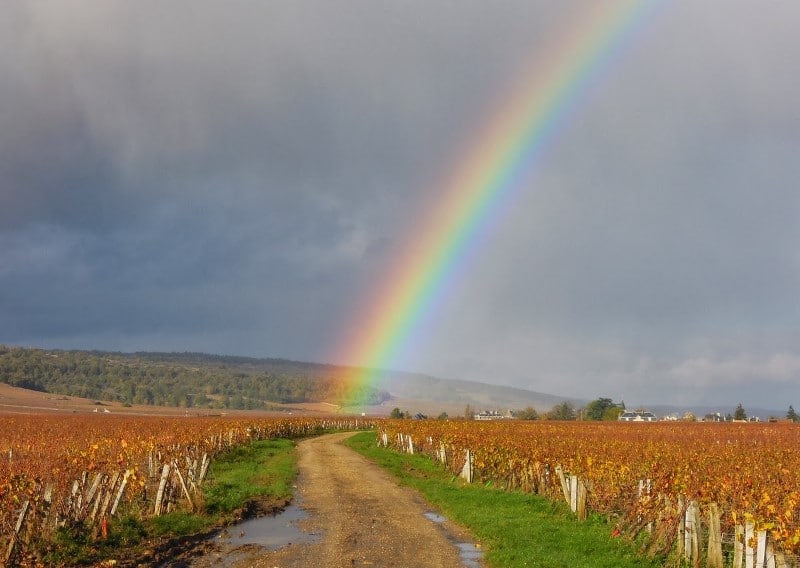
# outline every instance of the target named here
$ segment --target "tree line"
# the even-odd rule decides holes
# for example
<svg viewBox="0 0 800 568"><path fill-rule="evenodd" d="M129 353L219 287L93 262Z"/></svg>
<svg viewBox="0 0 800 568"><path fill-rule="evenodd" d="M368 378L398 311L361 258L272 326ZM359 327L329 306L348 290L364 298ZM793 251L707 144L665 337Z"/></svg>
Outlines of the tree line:
<svg viewBox="0 0 800 568"><path fill-rule="evenodd" d="M0 346L0 382L19 387L45 392L125 404L220 409L261 409L272 403L287 403L340 401L347 396L362 404L378 404L390 398L387 392L364 386L352 393L347 368L277 359L262 359L208 355L196 353L155 353L141 352L132 354L96 351L73 351L20 348Z"/></svg>
<svg viewBox="0 0 800 568"><path fill-rule="evenodd" d="M610 398L601 397L590 402L582 407L577 407L569 401L564 401L553 406L550 410L540 413L531 406L512 412L515 418L530 420L579 420L602 421L616 421L626 410L624 401L617 403ZM728 421L744 421L749 419L743 404L739 403L733 411L724 415L719 413L707 415L701 418L705 421L723 422ZM793 422L800 422L800 416L791 404L783 418ZM680 419L688 421L694 421L699 419L691 413L687 413ZM471 415L471 406L465 412L465 416ZM770 419L777 420L777 416Z"/></svg>

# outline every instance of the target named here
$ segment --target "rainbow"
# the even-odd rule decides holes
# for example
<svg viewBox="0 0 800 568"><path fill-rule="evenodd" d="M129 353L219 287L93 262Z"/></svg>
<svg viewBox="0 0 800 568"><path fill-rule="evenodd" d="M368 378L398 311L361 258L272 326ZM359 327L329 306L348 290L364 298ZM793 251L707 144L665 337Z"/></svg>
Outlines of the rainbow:
<svg viewBox="0 0 800 568"><path fill-rule="evenodd" d="M518 188L527 186L546 150L590 91L649 17L656 4L655 0L597 1L588 2L580 21L568 21L569 32L559 35L541 62L520 74L520 81L499 100L472 138L474 143L455 165L438 194L442 196L429 210L429 216L415 226L413 238L392 268L373 289L373 295L364 302L357 318L344 329L354 330L335 351L332 359L355 366L355 375L348 378L350 394L365 386L378 386L385 371L401 362L402 357L432 322L437 306L463 275L471 257L508 206Z"/></svg>

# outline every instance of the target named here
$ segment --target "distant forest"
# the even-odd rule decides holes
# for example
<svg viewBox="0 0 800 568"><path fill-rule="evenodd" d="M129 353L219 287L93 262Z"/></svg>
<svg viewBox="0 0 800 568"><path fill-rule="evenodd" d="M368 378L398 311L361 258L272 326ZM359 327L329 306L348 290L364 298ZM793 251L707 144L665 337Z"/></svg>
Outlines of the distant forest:
<svg viewBox="0 0 800 568"><path fill-rule="evenodd" d="M131 353L49 350L0 346L0 382L19 387L45 392L127 404L195 408L240 409L261 409L270 407L270 403L341 402L349 394L351 403L377 404L391 398L388 392L366 387L348 394L349 379L357 370L344 367L282 360L210 355L198 353L161 353L143 352Z"/></svg>

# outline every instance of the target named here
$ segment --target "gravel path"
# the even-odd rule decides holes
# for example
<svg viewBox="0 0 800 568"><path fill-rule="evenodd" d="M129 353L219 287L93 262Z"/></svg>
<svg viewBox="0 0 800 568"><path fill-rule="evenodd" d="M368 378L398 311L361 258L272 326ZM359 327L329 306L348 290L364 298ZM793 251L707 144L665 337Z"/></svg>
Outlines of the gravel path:
<svg viewBox="0 0 800 568"><path fill-rule="evenodd" d="M298 446L299 474L297 492L302 506L311 516L299 523L304 531L322 535L316 542L289 545L272 552L256 547L229 551L231 556L222 551L191 563L193 567L226 565L235 568L251 567L272 568L338 568L359 566L417 568L464 568L456 543L472 540L466 532L448 522L436 523L424 516L430 510L421 497L410 489L398 486L390 475L340 443L352 433L342 433L323 436L303 441Z"/></svg>

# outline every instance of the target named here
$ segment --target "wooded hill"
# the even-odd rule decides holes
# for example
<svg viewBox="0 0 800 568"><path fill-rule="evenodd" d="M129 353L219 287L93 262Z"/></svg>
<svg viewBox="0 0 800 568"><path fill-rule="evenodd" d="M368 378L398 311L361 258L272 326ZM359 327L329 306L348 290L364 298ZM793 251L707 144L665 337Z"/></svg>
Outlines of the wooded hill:
<svg viewBox="0 0 800 568"><path fill-rule="evenodd" d="M349 368L279 359L262 359L194 353L161 353L143 352L131 353L49 350L0 346L0 382L19 387L45 392L127 404L182 407L230 409L260 409L269 407L269 403L288 403L342 401L347 393L346 385L352 384L351 376L358 371ZM378 404L390 398L389 392L363 386L358 392L349 393L350 401L365 404Z"/></svg>

